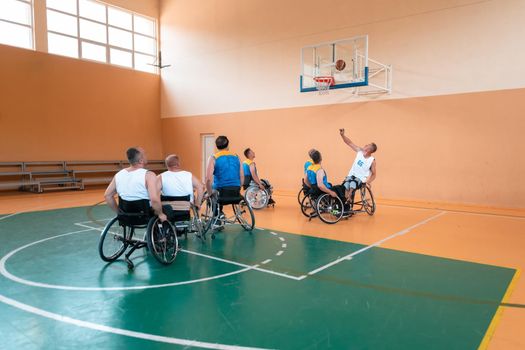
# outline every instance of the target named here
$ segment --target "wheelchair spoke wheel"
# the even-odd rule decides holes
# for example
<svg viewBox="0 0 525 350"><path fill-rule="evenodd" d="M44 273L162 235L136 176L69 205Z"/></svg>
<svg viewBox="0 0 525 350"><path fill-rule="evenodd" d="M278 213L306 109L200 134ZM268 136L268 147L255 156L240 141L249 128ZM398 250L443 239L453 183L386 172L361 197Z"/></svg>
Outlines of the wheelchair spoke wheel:
<svg viewBox="0 0 525 350"><path fill-rule="evenodd" d="M233 209L237 220L245 230L250 231L254 230L255 224L255 219L253 211L250 205L244 199L238 204L233 204Z"/></svg>
<svg viewBox="0 0 525 350"><path fill-rule="evenodd" d="M200 218L199 212L196 208L196 207L192 206L191 212L190 231L191 232L195 233L195 235L199 238L203 239L204 238L203 233L203 223L201 219Z"/></svg>
<svg viewBox="0 0 525 350"><path fill-rule="evenodd" d="M297 198L299 205L302 205L302 202L305 196L306 196L305 192L303 188L302 187L298 193Z"/></svg>
<svg viewBox="0 0 525 350"><path fill-rule="evenodd" d="M254 186L251 186L246 190L245 195L246 201L249 203L252 208L257 210L265 208L268 204L269 200L269 196L267 191Z"/></svg>
<svg viewBox="0 0 525 350"><path fill-rule="evenodd" d="M205 201L202 206L200 215L202 226L202 234L203 236L209 231L212 226L212 225L215 220L216 204L213 200L213 199L208 197Z"/></svg>
<svg viewBox="0 0 525 350"><path fill-rule="evenodd" d="M315 209L315 202L310 196L306 196L302 199L301 204L301 211L304 216L310 218L315 217L318 215L316 210Z"/></svg>
<svg viewBox="0 0 525 350"><path fill-rule="evenodd" d="M322 194L324 195L320 196L317 202L317 212L320 219L324 222L328 224L334 224L338 222L343 216L343 203L339 197L334 198L327 194Z"/></svg>
<svg viewBox="0 0 525 350"><path fill-rule="evenodd" d="M146 239L149 251L152 253L156 260L165 265L171 264L176 258L178 251L178 241L175 229L171 223L167 222L161 223L158 218L152 218L148 225Z"/></svg>
<svg viewBox="0 0 525 350"><path fill-rule="evenodd" d="M368 185L361 188L362 204L367 214L371 216L374 215L376 208L375 202L372 191L371 190L368 186Z"/></svg>
<svg viewBox="0 0 525 350"><path fill-rule="evenodd" d="M120 225L116 216L111 221L107 223L100 237L98 248L99 250L99 254L102 260L107 262L111 262L119 258L125 251L128 245L127 238L128 240L131 233L129 228Z"/></svg>

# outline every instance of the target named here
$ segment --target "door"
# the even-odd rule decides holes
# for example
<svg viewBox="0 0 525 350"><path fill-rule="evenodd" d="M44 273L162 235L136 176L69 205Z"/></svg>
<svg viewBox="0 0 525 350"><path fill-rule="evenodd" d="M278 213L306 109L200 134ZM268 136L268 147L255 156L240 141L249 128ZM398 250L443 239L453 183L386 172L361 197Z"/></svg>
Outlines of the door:
<svg viewBox="0 0 525 350"><path fill-rule="evenodd" d="M201 162L202 166L201 177L203 182L205 182L206 173L207 165L209 158L214 154L215 150L215 139L214 134L205 134L201 135L201 145L202 155Z"/></svg>

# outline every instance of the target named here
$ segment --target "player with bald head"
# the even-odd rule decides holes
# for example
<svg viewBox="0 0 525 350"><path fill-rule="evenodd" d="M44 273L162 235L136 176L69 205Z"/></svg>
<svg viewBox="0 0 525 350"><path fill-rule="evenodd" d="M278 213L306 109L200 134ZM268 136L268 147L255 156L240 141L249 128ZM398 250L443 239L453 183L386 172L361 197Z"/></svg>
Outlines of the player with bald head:
<svg viewBox="0 0 525 350"><path fill-rule="evenodd" d="M191 201L198 208L200 207L204 191L204 184L189 172L182 169L180 158L177 154L170 154L165 158L165 163L168 170L158 176L158 187L161 194L161 198L163 206L169 205L174 211L189 211Z"/></svg>

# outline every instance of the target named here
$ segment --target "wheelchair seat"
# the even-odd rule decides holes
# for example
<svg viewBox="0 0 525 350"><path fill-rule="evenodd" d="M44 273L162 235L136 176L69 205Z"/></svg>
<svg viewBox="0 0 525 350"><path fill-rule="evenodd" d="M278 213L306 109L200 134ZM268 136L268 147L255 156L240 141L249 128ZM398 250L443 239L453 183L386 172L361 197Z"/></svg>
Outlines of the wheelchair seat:
<svg viewBox="0 0 525 350"><path fill-rule="evenodd" d="M221 188L217 189L219 193L218 199L218 203L222 205L235 204L239 204L243 199L240 192L240 187L223 187L225 188Z"/></svg>
<svg viewBox="0 0 525 350"><path fill-rule="evenodd" d="M120 196L118 205L119 209L119 214L117 215L120 226L139 227L146 227L149 221L153 215L152 209L150 205L150 201L145 199L139 200L129 201L122 199Z"/></svg>

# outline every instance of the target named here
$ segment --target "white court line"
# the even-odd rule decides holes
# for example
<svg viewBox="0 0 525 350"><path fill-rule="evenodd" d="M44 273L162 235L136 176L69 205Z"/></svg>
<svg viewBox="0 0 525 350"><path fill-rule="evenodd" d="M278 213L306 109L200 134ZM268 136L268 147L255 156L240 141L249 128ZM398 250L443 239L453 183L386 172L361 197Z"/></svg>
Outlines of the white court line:
<svg viewBox="0 0 525 350"><path fill-rule="evenodd" d="M287 246L286 242L285 244L284 242L282 245L282 248L286 248Z"/></svg>
<svg viewBox="0 0 525 350"><path fill-rule="evenodd" d="M264 231L265 229L264 228L256 227L257 230Z"/></svg>
<svg viewBox="0 0 525 350"><path fill-rule="evenodd" d="M182 249L181 251L186 253L204 257L215 260L243 267L250 267L251 270L253 270L279 276L281 277L288 278L294 280L299 280L299 277L278 272L271 270L260 268L256 265L252 266L241 263L234 261L216 257L204 254L186 250ZM279 252L283 253L280 251L275 255L280 255Z"/></svg>
<svg viewBox="0 0 525 350"><path fill-rule="evenodd" d="M266 264L272 261L272 259L268 259L264 261L260 264Z"/></svg>
<svg viewBox="0 0 525 350"><path fill-rule="evenodd" d="M151 334L127 330L103 325L77 319L51 312L25 304L10 298L0 295L0 302L1 302L24 311L46 318L80 327L98 331L120 335L135 338L164 343L209 349L234 350L262 350L261 348L247 347L204 342L193 340L170 337Z"/></svg>
<svg viewBox="0 0 525 350"><path fill-rule="evenodd" d="M283 254L283 251L281 250L277 252L276 255L279 256Z"/></svg>
<svg viewBox="0 0 525 350"><path fill-rule="evenodd" d="M109 218L105 218L96 220L92 220L86 221L75 223L73 224L78 224L95 223L97 221L104 221L108 221L114 218L115 217L111 217Z"/></svg>
<svg viewBox="0 0 525 350"><path fill-rule="evenodd" d="M399 208L403 208L419 210L424 210L431 211L440 210L446 213L464 214L468 215L496 217L507 218L512 219L525 220L525 216L508 215L504 214L486 213L482 213L472 212L460 210L447 210L439 208L430 208L411 206L400 205L388 204L381 204L381 206Z"/></svg>
<svg viewBox="0 0 525 350"><path fill-rule="evenodd" d="M277 233L276 233L272 231L270 233L273 235L277 236Z"/></svg>
<svg viewBox="0 0 525 350"><path fill-rule="evenodd" d="M414 229L427 223L443 215L447 212L443 211L438 214L419 222L405 229L395 233L387 237L368 246L362 248L352 253L333 261L314 270L308 272L308 275L313 275L328 268L337 264L345 260L349 260L353 257L366 251L374 247L376 247L389 240L396 237L407 233Z"/></svg>
<svg viewBox="0 0 525 350"><path fill-rule="evenodd" d="M278 238L282 241L284 241L286 240L282 237L280 237Z"/></svg>

